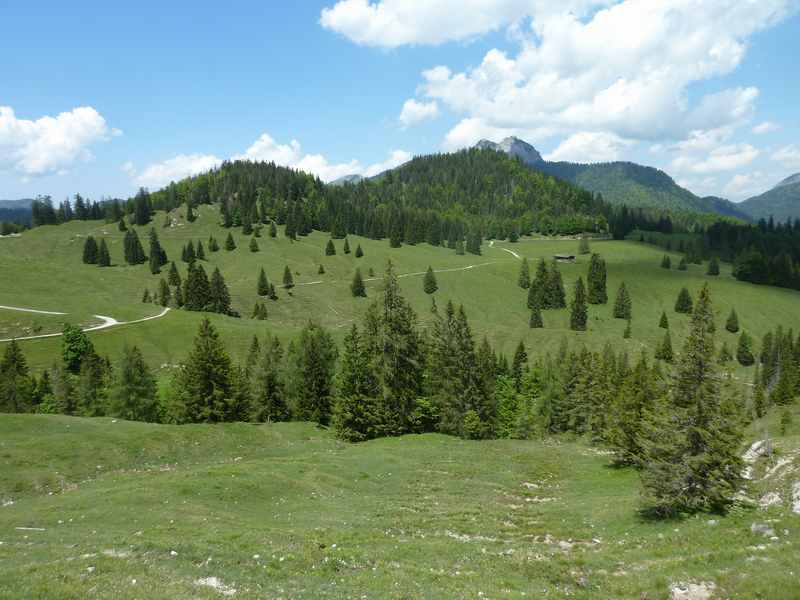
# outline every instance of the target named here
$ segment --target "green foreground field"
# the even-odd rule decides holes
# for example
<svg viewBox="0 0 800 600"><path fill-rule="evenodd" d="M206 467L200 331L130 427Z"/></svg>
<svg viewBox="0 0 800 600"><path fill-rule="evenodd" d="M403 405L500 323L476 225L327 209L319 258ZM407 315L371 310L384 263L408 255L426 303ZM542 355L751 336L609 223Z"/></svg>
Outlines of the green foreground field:
<svg viewBox="0 0 800 600"><path fill-rule="evenodd" d="M304 423L172 426L43 415L1 415L0 432L0 598L174 598L649 598L669 598L669 587L680 582L714 584L714 598L797 599L800 515L791 513L792 486L800 492L800 427L775 440L776 456L756 463L755 476L745 493L757 502L769 491L779 494L777 502L766 509L737 507L729 516L706 515L665 522L644 521L637 515L638 487L635 470L611 468L608 455L579 441L556 437L541 441L467 441L435 434L378 440L358 445L341 444L330 433ZM765 524L773 534L752 532L753 523ZM757 423L748 435L750 442L765 423Z"/></svg>
<svg viewBox="0 0 800 600"><path fill-rule="evenodd" d="M351 323L359 321L368 303L379 293L380 280L367 281L368 298L352 298L349 287L356 266L366 278L371 267L379 278L389 259L395 264L404 294L409 298L423 325L430 320L431 299L422 291L422 275L429 265L438 271L439 291L434 295L440 307L449 300L464 305L476 336L486 335L498 350L510 354L522 339L533 356L556 349L563 339L599 350L607 341L634 354L643 348L654 349L664 335L657 322L663 309L670 318L674 346L678 349L688 327L688 318L672 312L675 298L684 284L695 296L704 282L709 282L720 327L717 338L735 349L736 336L725 332L722 323L732 307L737 309L742 327L757 338L777 325L800 330L800 292L742 283L730 277L730 265L723 265L721 277L706 277L706 266L691 265L687 272L660 269L661 249L630 241L593 241L592 250L601 253L608 265L609 305L589 307L589 332L578 333L568 330L568 310L544 312L545 329L529 330L525 291L516 286L521 257L527 257L533 270L540 256L550 260L555 253L576 253L576 240L525 239L513 244L507 242L483 243L482 255L457 256L452 250L423 244L392 249L387 242L350 236L352 251L360 244L365 254L363 258L342 254L343 241L336 240L337 256L324 256L328 235L316 232L295 242L282 238L259 237L260 252L249 252L249 239L233 229L238 249L207 254L206 271L219 266L231 290L234 308L245 318L211 316L234 358L243 359L253 334L269 331L287 340L312 318L342 337ZM158 314L161 307L140 302L144 288L155 291L159 277L150 274L147 265L100 268L80 263L84 236L106 237L115 265L122 263L122 236L115 224L74 221L63 225L39 227L19 237L0 239L0 304L70 313L66 318L47 317L48 328L57 328L60 320L86 324L102 314L124 322ZM125 342L140 345L148 362L163 375L186 355L201 315L173 309L163 318L91 333L91 338L100 352L116 358ZM211 234L223 243L228 230L220 228L217 207L201 206L195 223L183 223L175 210L177 226L163 229L164 213L157 213L152 221L171 260L180 258L180 248L190 240L206 242ZM266 322L248 319L256 300L256 278L262 265L273 282L280 284L285 264L291 266L297 285L290 293L279 288L279 301L266 301L270 316ZM38 369L51 365L59 353L59 339L26 340L22 347L31 364ZM623 341L625 322L612 318L613 296L623 280L633 297L633 337ZM579 275L586 276L590 256L584 255L574 264L560 265L567 292ZM0 328L11 329L23 313L0 310ZM138 229L145 248L149 228ZM186 265L176 260L184 277ZM319 264L324 265L325 274L318 275ZM680 255L672 254L676 266Z"/></svg>

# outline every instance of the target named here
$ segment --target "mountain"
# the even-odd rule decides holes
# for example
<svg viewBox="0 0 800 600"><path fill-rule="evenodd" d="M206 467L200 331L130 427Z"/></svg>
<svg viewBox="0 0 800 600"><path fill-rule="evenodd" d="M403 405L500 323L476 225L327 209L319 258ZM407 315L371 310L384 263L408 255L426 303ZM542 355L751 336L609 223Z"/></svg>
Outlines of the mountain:
<svg viewBox="0 0 800 600"><path fill-rule="evenodd" d="M546 162L537 150L525 141L512 137L504 140L498 144L487 140L482 140L475 145L479 148L489 148L518 157L528 166L572 183L590 191L602 194L603 198L613 204L625 204L632 207L664 208L672 210L714 213L749 220L749 216L730 201L714 197L701 198L676 183L669 175L658 169L629 162L592 163Z"/></svg>
<svg viewBox="0 0 800 600"><path fill-rule="evenodd" d="M350 175L346 175L336 179L330 182L329 185L339 186L346 184L356 184L360 182L366 178L358 174L352 174Z"/></svg>
<svg viewBox="0 0 800 600"><path fill-rule="evenodd" d="M12 200L0 199L0 209L29 209L33 203L33 199L24 199Z"/></svg>
<svg viewBox="0 0 800 600"><path fill-rule="evenodd" d="M760 195L747 199L738 206L754 219L768 219L771 215L777 222L784 222L789 219L795 219L800 218L800 172L783 180L770 190Z"/></svg>

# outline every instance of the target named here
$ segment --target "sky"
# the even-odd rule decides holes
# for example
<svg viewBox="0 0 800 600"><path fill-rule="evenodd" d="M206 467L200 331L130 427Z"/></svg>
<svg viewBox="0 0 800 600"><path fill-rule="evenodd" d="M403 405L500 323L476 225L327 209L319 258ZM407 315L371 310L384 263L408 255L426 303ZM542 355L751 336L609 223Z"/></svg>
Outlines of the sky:
<svg viewBox="0 0 800 600"><path fill-rule="evenodd" d="M515 135L533 144L547 159L586 162L629 160L661 168L698 195L717 195L739 201L764 191L800 169L800 84L795 57L800 56L800 0L489 0L333 0L293 2L233 1L225 4L196 1L113 3L96 1L35 3L0 1L0 198L11 199L47 194L58 201L77 192L92 198L130 196L141 186L153 189L235 158L270 161L315 173L327 181L349 174L373 175L420 154L458 150L479 141Z"/></svg>

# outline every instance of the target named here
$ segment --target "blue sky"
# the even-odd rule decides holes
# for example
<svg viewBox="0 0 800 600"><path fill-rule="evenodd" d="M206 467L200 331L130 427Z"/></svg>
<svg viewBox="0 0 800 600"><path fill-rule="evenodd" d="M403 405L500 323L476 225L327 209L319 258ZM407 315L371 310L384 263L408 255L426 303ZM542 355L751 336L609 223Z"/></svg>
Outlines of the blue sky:
<svg viewBox="0 0 800 600"><path fill-rule="evenodd" d="M631 160L660 167L698 194L715 194L741 200L800 170L800 86L794 57L800 56L800 17L796 0L763 0L758 3L727 0L565 0L556 9L544 0L345 0L301 3L233 2L227 7L211 2L52 3L46 8L18 2L4 5L0 55L0 199L50 194L58 200L78 192L92 196L128 196L141 184L152 188L234 157L270 160L313 171L326 179L353 172L370 174L419 154L465 147L484 137L496 139L513 134L530 141L549 158L578 161Z"/></svg>

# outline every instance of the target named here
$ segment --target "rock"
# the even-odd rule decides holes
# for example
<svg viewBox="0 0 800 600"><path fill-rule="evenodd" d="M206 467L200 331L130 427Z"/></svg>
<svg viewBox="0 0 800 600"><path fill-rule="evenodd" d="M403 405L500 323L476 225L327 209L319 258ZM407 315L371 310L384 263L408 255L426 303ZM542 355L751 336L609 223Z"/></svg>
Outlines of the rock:
<svg viewBox="0 0 800 600"><path fill-rule="evenodd" d="M780 505L782 501L780 495L776 492L770 492L761 497L759 501L759 506L763 509L767 508L774 505Z"/></svg>
<svg viewBox="0 0 800 600"><path fill-rule="evenodd" d="M703 582L699 583L682 583L671 586L670 591L670 600L706 600L710 599L716 587L713 582Z"/></svg>
<svg viewBox="0 0 800 600"><path fill-rule="evenodd" d="M752 533L755 533L763 535L766 537L773 537L775 534L774 530L767 524L761 523L753 523L750 528Z"/></svg>
<svg viewBox="0 0 800 600"><path fill-rule="evenodd" d="M792 494L792 511L796 514L800 514L800 481L794 483Z"/></svg>

